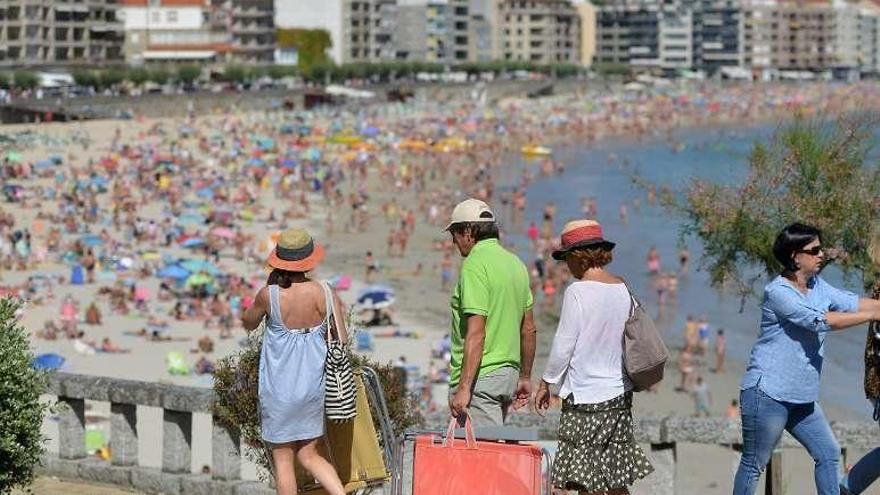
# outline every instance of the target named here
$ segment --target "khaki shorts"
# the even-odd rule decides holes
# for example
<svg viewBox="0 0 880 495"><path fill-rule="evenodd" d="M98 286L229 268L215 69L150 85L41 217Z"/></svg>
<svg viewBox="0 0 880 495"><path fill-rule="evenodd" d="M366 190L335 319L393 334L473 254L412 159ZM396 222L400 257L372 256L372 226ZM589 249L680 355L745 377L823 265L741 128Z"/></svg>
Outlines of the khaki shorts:
<svg viewBox="0 0 880 495"><path fill-rule="evenodd" d="M471 401L468 410L472 424L476 426L500 426L504 424L509 409L512 404L519 377L519 369L509 366L505 366L478 378L473 388ZM450 400L456 391L456 387L451 387L449 393Z"/></svg>

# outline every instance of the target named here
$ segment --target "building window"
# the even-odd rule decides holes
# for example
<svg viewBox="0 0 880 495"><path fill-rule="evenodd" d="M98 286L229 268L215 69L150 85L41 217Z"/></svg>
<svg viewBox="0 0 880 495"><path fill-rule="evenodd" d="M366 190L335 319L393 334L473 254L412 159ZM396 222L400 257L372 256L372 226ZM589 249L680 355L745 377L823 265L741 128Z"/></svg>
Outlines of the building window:
<svg viewBox="0 0 880 495"><path fill-rule="evenodd" d="M157 24L161 22L160 13L161 12L156 11L152 11L151 14L150 19L152 23Z"/></svg>
<svg viewBox="0 0 880 495"><path fill-rule="evenodd" d="M178 19L178 12L175 10L169 10L166 14L166 21L169 23L177 23Z"/></svg>

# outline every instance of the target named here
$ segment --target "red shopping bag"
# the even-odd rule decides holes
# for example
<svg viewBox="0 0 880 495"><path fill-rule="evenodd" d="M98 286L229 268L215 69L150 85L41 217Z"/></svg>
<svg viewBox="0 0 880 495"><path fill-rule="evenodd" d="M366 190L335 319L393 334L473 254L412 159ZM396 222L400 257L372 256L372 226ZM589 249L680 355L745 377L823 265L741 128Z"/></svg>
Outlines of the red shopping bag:
<svg viewBox="0 0 880 495"><path fill-rule="evenodd" d="M476 441L469 417L465 424L466 440L454 440L455 418L450 423L445 439L442 443L436 435L423 435L416 438L414 456L413 495L540 495L542 484L542 450L536 446L520 444L510 444L487 441Z"/></svg>

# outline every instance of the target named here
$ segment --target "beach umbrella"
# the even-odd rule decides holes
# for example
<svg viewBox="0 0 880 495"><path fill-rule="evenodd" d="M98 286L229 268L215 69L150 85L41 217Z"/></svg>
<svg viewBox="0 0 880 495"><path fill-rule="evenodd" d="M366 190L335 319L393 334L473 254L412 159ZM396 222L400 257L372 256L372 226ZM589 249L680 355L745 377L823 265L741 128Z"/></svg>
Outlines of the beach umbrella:
<svg viewBox="0 0 880 495"><path fill-rule="evenodd" d="M211 188L207 187L206 187L199 189L196 194L200 197L211 199L214 197L214 192Z"/></svg>
<svg viewBox="0 0 880 495"><path fill-rule="evenodd" d="M205 239L195 237L184 240L181 244L182 247L187 248L196 248L201 247L206 245Z"/></svg>
<svg viewBox="0 0 880 495"><path fill-rule="evenodd" d="M141 258L146 261L156 261L161 259L161 256L159 252L155 251L150 251L142 253Z"/></svg>
<svg viewBox="0 0 880 495"><path fill-rule="evenodd" d="M328 282L334 289L342 291L343 290L348 290L351 286L352 281L351 277L347 275L342 274L340 275L336 275L330 278Z"/></svg>
<svg viewBox="0 0 880 495"><path fill-rule="evenodd" d="M167 278L175 280L185 280L190 276L191 272L183 267L174 263L173 265L169 265L160 270L156 275L160 278Z"/></svg>
<svg viewBox="0 0 880 495"><path fill-rule="evenodd" d="M361 135L367 137L373 137L377 136L380 132L379 128L375 126L367 126L362 130Z"/></svg>
<svg viewBox="0 0 880 495"><path fill-rule="evenodd" d="M265 162L263 159L254 157L248 160L247 165L251 167L263 167L265 166Z"/></svg>
<svg viewBox="0 0 880 495"><path fill-rule="evenodd" d="M274 140L270 138L261 138L257 140L257 143L260 148L264 150L268 150L274 148L275 144Z"/></svg>
<svg viewBox="0 0 880 495"><path fill-rule="evenodd" d="M202 260L193 260L185 259L187 260L182 260L177 264L181 267L189 271L190 273L205 272L211 275L219 275L223 272L212 263Z"/></svg>
<svg viewBox="0 0 880 495"><path fill-rule="evenodd" d="M38 170L45 170L51 168L55 166L55 164L52 160L44 159L45 160L40 160L34 163L34 168Z"/></svg>
<svg viewBox="0 0 880 495"><path fill-rule="evenodd" d="M103 239L99 236L95 234L88 234L81 237L80 240L81 244L87 247L94 247L103 245L104 243Z"/></svg>
<svg viewBox="0 0 880 495"><path fill-rule="evenodd" d="M281 161L281 166L287 168L295 168L297 164L296 160L290 159L285 159Z"/></svg>
<svg viewBox="0 0 880 495"><path fill-rule="evenodd" d="M217 227L211 231L212 234L218 237L227 239L231 239L235 237L235 232L227 227Z"/></svg>
<svg viewBox="0 0 880 495"><path fill-rule="evenodd" d="M182 214L177 220L182 224L200 225L205 223L205 217L201 215L193 213Z"/></svg>
<svg viewBox="0 0 880 495"><path fill-rule="evenodd" d="M64 357L55 353L44 353L35 357L32 362L32 368L39 370L56 370L62 367L66 361Z"/></svg>
<svg viewBox="0 0 880 495"><path fill-rule="evenodd" d="M206 272L201 272L190 275L185 282L186 287L193 287L203 285L207 285L213 282L214 278Z"/></svg>
<svg viewBox="0 0 880 495"><path fill-rule="evenodd" d="M369 309L379 309L391 306L395 301L393 288L386 285L377 284L367 287L360 292L356 302L363 307Z"/></svg>

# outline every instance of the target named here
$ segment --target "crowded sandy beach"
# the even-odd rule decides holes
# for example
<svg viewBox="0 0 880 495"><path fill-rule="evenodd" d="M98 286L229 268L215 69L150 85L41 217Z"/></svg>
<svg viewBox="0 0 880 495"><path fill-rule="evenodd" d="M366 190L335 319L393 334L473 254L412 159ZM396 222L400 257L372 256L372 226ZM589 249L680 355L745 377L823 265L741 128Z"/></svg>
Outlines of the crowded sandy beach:
<svg viewBox="0 0 880 495"><path fill-rule="evenodd" d="M247 108L221 108L184 118L119 120L4 126L1 132L3 201L0 205L0 294L14 294L26 301L21 320L31 335L34 349L50 368L80 373L210 387L217 360L238 350L247 336L239 319L267 278L266 260L282 230L302 226L326 248L326 257L314 276L330 282L352 313L351 348L380 361L406 368L412 392L421 395L424 412L445 411L449 337L449 297L462 260L444 229L454 205L470 196L490 203L501 219L502 233L524 234L540 335L535 380L543 367L569 273L549 255L558 245L558 231L569 218L559 218L553 204L533 204L524 192L529 185L565 170L566 162L554 154L554 147L573 144L588 148L607 139L664 139L673 129L778 122L794 115L833 115L878 101L876 86L867 84L721 85L703 83L636 91L585 86L575 93L535 99L511 98L488 104L468 100L327 107L309 111L249 112ZM675 351L658 392L639 395L634 405L635 414L699 414L734 417L744 357L725 355L724 340L695 315L676 341L666 343ZM676 277L697 254L684 252L661 271L658 257L646 247L646 266L657 293L642 296L661 310L675 294ZM648 190L637 205L596 205L583 190L585 218L600 208L619 209L620 218L639 214L640 208L656 207L656 193ZM525 211L542 211L543 224L526 221ZM853 413L828 407L829 415L842 420ZM706 390L712 390L712 401L701 409ZM698 312L679 301L677 311Z"/></svg>

